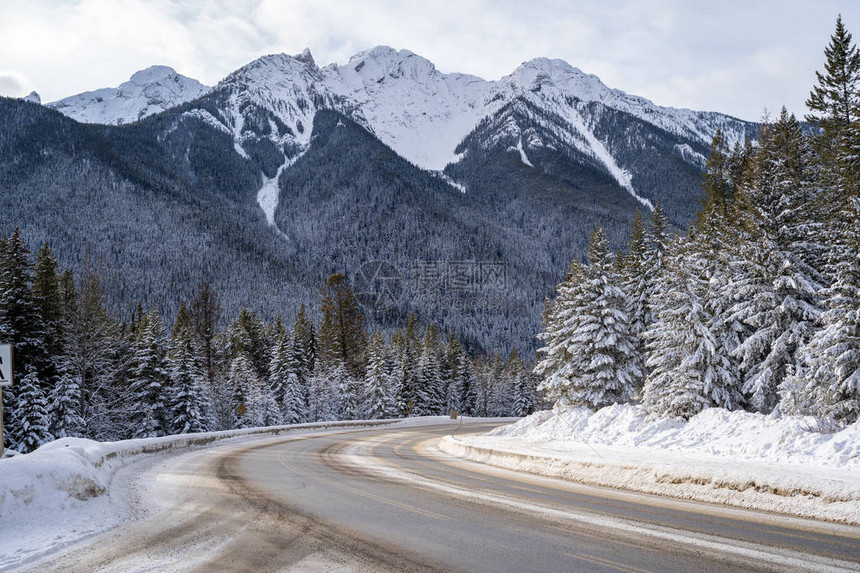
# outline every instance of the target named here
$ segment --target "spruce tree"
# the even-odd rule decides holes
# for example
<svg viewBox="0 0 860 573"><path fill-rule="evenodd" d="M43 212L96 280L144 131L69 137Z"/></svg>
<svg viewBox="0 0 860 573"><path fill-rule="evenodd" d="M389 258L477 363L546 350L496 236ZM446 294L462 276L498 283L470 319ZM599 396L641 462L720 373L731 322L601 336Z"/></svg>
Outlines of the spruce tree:
<svg viewBox="0 0 860 573"><path fill-rule="evenodd" d="M368 348L368 363L363 392L364 406L363 411L368 419L381 419L389 417L393 412L391 380L384 337L381 332L376 331L371 338Z"/></svg>
<svg viewBox="0 0 860 573"><path fill-rule="evenodd" d="M535 394L535 387L533 379L522 360L513 350L508 362L508 370L513 382L513 398L510 408L510 415L518 417L527 416L535 412L537 408L537 398Z"/></svg>
<svg viewBox="0 0 860 573"><path fill-rule="evenodd" d="M860 417L860 240L856 231L860 228L860 199L854 199L851 211L845 214L839 226L846 239L840 242L848 247L843 249L834 249L832 253L836 278L834 284L823 292L827 300L826 310L821 316L821 327L800 351L799 365L783 389L782 402L786 411L819 416L823 421L840 425L855 423Z"/></svg>
<svg viewBox="0 0 860 573"><path fill-rule="evenodd" d="M567 392L572 388L574 372L584 369L584 364L579 363L581 356L576 348L570 345L570 341L576 329L580 327L584 308L584 269L582 264L577 261L573 261L563 282L557 286L555 298L548 302L544 315L544 330L538 337L546 344L537 351L541 356L536 365L534 371L542 380L538 388L557 407L563 408L570 405Z"/></svg>
<svg viewBox="0 0 860 573"><path fill-rule="evenodd" d="M743 184L744 223L748 229L749 238L743 242L734 275L726 287L728 297L735 301L726 318L743 325L747 331L736 351L744 381L744 392L753 408L762 412L771 412L777 405L779 388L795 367L796 350L808 340L822 309L818 291L822 288L821 273L809 263L816 260L819 249L810 238L808 224L811 206L815 204L815 188L808 177L809 158L797 121L783 109L778 120L765 128L760 147L752 163L752 174Z"/></svg>
<svg viewBox="0 0 860 573"><path fill-rule="evenodd" d="M5 247L0 257L0 340L13 345L15 350L14 374L16 379L22 379L27 373L27 366L39 367L45 364L44 331L40 314L31 290L33 275L33 264L30 259L30 252L17 228L5 242Z"/></svg>
<svg viewBox="0 0 860 573"><path fill-rule="evenodd" d="M661 287L655 291L653 305L657 312L656 320L646 333L649 352L648 366L650 370L644 386L643 405L647 411L662 417L675 417L687 419L710 407L737 408L741 403L737 366L720 335L720 322L709 304L710 282L704 258L695 251L699 246L693 238L680 239L671 249Z"/></svg>
<svg viewBox="0 0 860 573"><path fill-rule="evenodd" d="M218 333L218 325L221 319L221 306L217 292L208 282L204 281L198 285L197 292L188 309L197 347L201 355L204 372L206 376L207 386L212 389L215 381L216 369L215 340Z"/></svg>
<svg viewBox="0 0 860 573"><path fill-rule="evenodd" d="M56 438L73 437L83 437L86 433L86 427L80 411L82 397L79 379L69 371L63 364L59 372L57 380L49 395L49 410L51 422L51 432Z"/></svg>
<svg viewBox="0 0 860 573"><path fill-rule="evenodd" d="M180 307L173 330L169 349L167 365L169 386L166 390L166 417L171 433L179 434L204 432L209 428L205 414L210 408L206 405L207 397L204 388L206 377L203 366L194 347L194 332L190 316L183 302Z"/></svg>
<svg viewBox="0 0 860 573"><path fill-rule="evenodd" d="M852 36L845 28L840 14L836 23L836 28L825 51L825 60L824 72L816 71L817 83L812 90L806 104L810 112L806 117L807 121L817 124L822 128L822 133L817 139L817 149L825 164L829 164L838 168L832 170L835 175L841 175L855 184L860 183L860 173L857 169L860 164L852 159L851 145L852 133L860 120L860 51L853 42Z"/></svg>
<svg viewBox="0 0 860 573"><path fill-rule="evenodd" d="M54 439L50 432L50 423L48 411L48 404L36 371L33 366L28 366L26 375L19 381L19 386L16 390L16 405L14 416L18 423L17 441L15 449L23 453L31 452L40 446Z"/></svg>
<svg viewBox="0 0 860 573"><path fill-rule="evenodd" d="M342 363L352 377L362 377L364 370L364 354L366 343L366 334L364 328L364 318L357 301L343 273L335 273L328 278L322 302L323 319L320 329L320 350L327 367Z"/></svg>
<svg viewBox="0 0 860 573"><path fill-rule="evenodd" d="M228 382L230 390L230 413L232 421L232 427L237 429L253 427L256 415L253 411L256 401L256 395L259 382L252 362L245 353L241 352L231 361Z"/></svg>
<svg viewBox="0 0 860 573"><path fill-rule="evenodd" d="M547 376L541 388L551 394L559 406L574 405L585 405L593 409L628 401L633 397L636 381L643 374L637 362L636 341L632 332L628 315L629 302L619 284L605 234L599 226L592 234L588 252L590 265L580 268L576 278L577 283L557 304L553 316L556 354L568 357L559 361L557 370L552 363L541 365L536 371Z"/></svg>
<svg viewBox="0 0 860 573"><path fill-rule="evenodd" d="M40 378L45 388L53 388L57 381L63 353L63 310L58 271L58 265L49 245L44 243L37 254L32 286L32 298L40 319L40 337L43 341L42 355L42 363L37 365Z"/></svg>
<svg viewBox="0 0 860 573"><path fill-rule="evenodd" d="M142 319L140 333L134 342L134 350L129 379L131 397L130 420L134 438L158 437L169 433L170 423L166 406L168 401L169 374L163 337L164 331L159 315L153 311Z"/></svg>

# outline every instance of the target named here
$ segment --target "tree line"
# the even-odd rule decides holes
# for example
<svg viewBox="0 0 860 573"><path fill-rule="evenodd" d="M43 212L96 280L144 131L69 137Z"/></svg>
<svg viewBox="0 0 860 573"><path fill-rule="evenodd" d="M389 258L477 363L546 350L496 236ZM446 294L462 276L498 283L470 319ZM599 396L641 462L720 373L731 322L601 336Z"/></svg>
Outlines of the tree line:
<svg viewBox="0 0 860 573"><path fill-rule="evenodd" d="M601 228L593 232L586 262L575 261L546 308L542 350L535 371L543 377L540 387L557 406L584 405L594 409L638 399L652 415L689 418L709 407L815 416L824 430L856 422L860 416L860 92L860 53L840 19L825 51L826 63L807 101L809 131L784 109L774 121L764 121L755 144L728 146L721 132L713 138L704 181L705 198L696 219L685 234L671 234L661 208L655 208L648 226L638 216L632 227L626 254L613 254Z"/></svg>
<svg viewBox="0 0 860 573"><path fill-rule="evenodd" d="M18 229L11 236L0 239L0 339L15 345L15 384L3 391L6 447L26 453L55 438L76 437L110 440L317 421L392 418L420 415L446 415L453 410L472 416L526 416L542 404L535 393L536 379L518 355L472 358L456 337L430 325L421 331L415 314L388 339L380 330L368 334L363 313L343 273L330 276L321 294L321 319L317 325L301 305L291 328L279 317L267 325L255 312L243 308L223 329L221 305L215 288L203 281L191 301L182 301L170 330L159 313L139 305L125 321L107 311L98 271L84 267L77 281L70 270L61 271L49 244L42 245L33 261Z"/></svg>

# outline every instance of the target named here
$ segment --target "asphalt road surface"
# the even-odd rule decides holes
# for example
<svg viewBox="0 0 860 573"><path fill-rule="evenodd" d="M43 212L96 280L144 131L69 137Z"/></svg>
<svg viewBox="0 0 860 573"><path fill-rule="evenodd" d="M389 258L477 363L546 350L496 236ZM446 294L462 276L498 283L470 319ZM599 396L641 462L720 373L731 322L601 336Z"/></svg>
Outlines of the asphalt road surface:
<svg viewBox="0 0 860 573"><path fill-rule="evenodd" d="M473 420L460 428L453 423L330 432L280 438L251 445L216 448L182 456L149 473L156 486L147 490L152 498L137 501L157 506L147 516L31 565L33 571L202 571L331 571L596 572L860 571L860 528L605 489L507 471L451 458L434 448L442 435L486 431L494 426Z"/></svg>

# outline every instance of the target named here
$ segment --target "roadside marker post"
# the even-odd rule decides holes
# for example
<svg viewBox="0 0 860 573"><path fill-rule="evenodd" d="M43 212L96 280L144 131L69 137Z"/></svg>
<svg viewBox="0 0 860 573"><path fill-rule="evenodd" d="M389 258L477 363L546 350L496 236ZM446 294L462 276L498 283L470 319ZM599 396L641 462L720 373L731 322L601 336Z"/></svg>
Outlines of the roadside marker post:
<svg viewBox="0 0 860 573"><path fill-rule="evenodd" d="M5 452L4 431L3 408L3 397L2 392L4 387L12 385L13 379L13 348L11 344L0 344L0 458L4 457Z"/></svg>

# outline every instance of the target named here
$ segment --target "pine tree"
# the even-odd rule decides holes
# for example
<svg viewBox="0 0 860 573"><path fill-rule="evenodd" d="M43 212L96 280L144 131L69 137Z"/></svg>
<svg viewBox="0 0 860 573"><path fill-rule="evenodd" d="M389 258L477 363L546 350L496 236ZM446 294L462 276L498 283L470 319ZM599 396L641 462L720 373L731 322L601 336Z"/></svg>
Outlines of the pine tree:
<svg viewBox="0 0 860 573"><path fill-rule="evenodd" d="M628 251L625 257L616 257L621 266L617 271L621 278L621 284L627 296L629 303L628 314L631 334L634 338L635 350L635 359L638 371L642 372L642 376L634 381L635 394L640 394L646 373L645 360L645 342L644 333L654 319L648 304L648 298L654 287L652 276L646 264L649 256L646 232L639 212L637 211L632 225L628 242Z"/></svg>
<svg viewBox="0 0 860 573"><path fill-rule="evenodd" d="M785 411L818 415L822 420L840 425L854 423L860 418L860 241L856 231L860 226L860 199L855 199L853 208L842 221L840 231L846 235L843 243L849 248L832 250L836 279L833 285L824 291L827 298L827 309L821 316L821 327L800 351L800 365L783 389L782 401Z"/></svg>
<svg viewBox="0 0 860 573"><path fill-rule="evenodd" d="M103 292L97 274L85 265L81 291L77 293L70 273L65 273L61 282L62 287L65 323L64 334L65 368L80 386L81 396L80 413L86 426L86 437L108 439L127 436L128 426L134 418L131 411L116 407L129 401L126 395L126 384L121 379L123 370L130 370L133 366L126 357L130 344L121 334L118 321L105 310Z"/></svg>
<svg viewBox="0 0 860 573"><path fill-rule="evenodd" d="M306 374L302 373L302 361L296 347L294 334L287 337L283 332L279 337L278 342L272 353L272 361L270 365L269 388L275 401L280 404L284 423L293 424L305 422L307 403L306 389L299 377L299 373L306 380Z"/></svg>
<svg viewBox="0 0 860 573"><path fill-rule="evenodd" d="M301 383L306 383L305 378L313 372L316 366L317 346L316 334L313 321L307 316L304 304L302 304L299 309L293 329L292 333L296 358L298 367L297 373Z"/></svg>
<svg viewBox="0 0 860 573"><path fill-rule="evenodd" d="M513 381L513 398L510 409L510 415L518 417L527 416L535 412L537 408L537 399L535 393L535 388L534 381L522 360L513 350L508 362L508 370Z"/></svg>
<svg viewBox="0 0 860 573"><path fill-rule="evenodd" d="M414 415L416 406L420 399L419 393L418 364L420 354L417 336L417 319L413 312L408 319L405 330L396 332L392 340L396 352L397 404L399 415L403 417Z"/></svg>
<svg viewBox="0 0 860 573"><path fill-rule="evenodd" d="M291 370L292 348L293 345L284 332L279 332L277 336L275 345L271 352L271 360L269 364L268 377L268 386L277 404L283 405L287 387L288 379L291 373L295 377L295 372Z"/></svg>
<svg viewBox="0 0 860 573"><path fill-rule="evenodd" d="M477 416L479 403L478 388L478 382L474 372L473 364L471 359L465 351L461 351L459 356L458 373L459 378L457 386L461 389L462 393L460 397L462 408L462 413L471 416Z"/></svg>
<svg viewBox="0 0 860 573"><path fill-rule="evenodd" d="M364 317L343 273L335 273L328 278L322 302L323 320L320 327L320 352L327 367L342 363L352 377L362 377L364 370L364 352L366 344L366 334L364 330Z"/></svg>
<svg viewBox="0 0 860 573"><path fill-rule="evenodd" d="M206 403L207 399L204 389L205 374L194 346L193 339L194 335L191 319L185 305L181 303L173 330L168 356L167 366L169 385L165 390L167 411L165 416L171 433L181 434L202 432L208 430L208 424L204 413L209 410Z"/></svg>
<svg viewBox="0 0 860 573"><path fill-rule="evenodd" d="M49 410L51 421L51 432L56 438L73 437L83 437L86 432L86 426L80 412L82 399L79 379L68 371L65 366L61 366L57 381L49 396Z"/></svg>
<svg viewBox="0 0 860 573"><path fill-rule="evenodd" d="M448 382L446 394L446 402L447 412L464 412L463 403L464 389L462 385L463 380L460 374L460 367L462 350L459 341L450 333L446 350L446 361L448 372Z"/></svg>
<svg viewBox="0 0 860 573"><path fill-rule="evenodd" d="M852 160L851 145L852 131L860 120L860 51L852 40L852 36L845 28L840 14L837 19L835 32L831 37L829 45L825 49L825 62L824 73L816 71L817 84L813 88L806 103L811 112L806 117L807 121L817 124L822 128L821 136L816 139L817 149L825 163L837 167L831 170L835 175L844 177L855 184L860 182L859 164Z"/></svg>
<svg viewBox="0 0 860 573"><path fill-rule="evenodd" d="M26 375L28 366L39 367L45 363L44 342L44 333L41 316L32 294L33 265L29 257L30 252L16 227L14 232L5 242L5 247L0 258L0 340L13 345L15 350L14 377L19 380Z"/></svg>
<svg viewBox="0 0 860 573"><path fill-rule="evenodd" d="M259 385L255 370L250 359L242 351L231 362L228 383L231 392L230 401L230 409L232 420L232 427L237 429L253 427L255 418L253 410L255 403L257 389Z"/></svg>
<svg viewBox="0 0 860 573"><path fill-rule="evenodd" d="M629 303L620 287L603 229L597 228L592 235L588 253L590 264L577 270L575 283L556 303L550 335L555 338L553 346L546 351L548 358L552 352L553 360L541 363L536 371L546 377L541 389L551 394L558 406L585 405L593 409L616 403L625 402L632 398L636 381L642 374L637 363L636 345L627 313Z"/></svg>
<svg viewBox="0 0 860 573"><path fill-rule="evenodd" d="M53 388L57 382L63 351L63 319L63 310L58 271L58 265L49 245L44 243L37 254L32 286L32 298L40 319L40 330L39 337L44 342L40 354L42 358L42 363L36 365L44 388Z"/></svg>
<svg viewBox="0 0 860 573"><path fill-rule="evenodd" d="M20 380L20 386L16 391L16 407L14 415L19 425L16 448L23 453L27 453L54 439L49 430L50 424L47 401L41 387L37 372L33 366L28 366L26 375Z"/></svg>
<svg viewBox="0 0 860 573"><path fill-rule="evenodd" d="M783 109L778 121L765 129L759 150L752 163L753 171L743 187L745 211L743 222L749 230L749 239L743 242L734 278L727 284L728 297L737 302L728 310L728 319L744 325L748 332L736 350L744 380L744 391L753 409L769 413L778 404L778 389L795 367L795 351L810 338L821 309L818 291L822 288L821 275L811 264L819 250L810 239L808 224L810 207L816 204L815 189L808 177L809 156L796 120Z"/></svg>
<svg viewBox="0 0 860 573"><path fill-rule="evenodd" d="M573 383L572 378L577 370L583 370L584 364L578 364L580 356L569 342L575 331L581 324L584 295L584 272L583 265L577 261L573 261L563 282L557 286L555 299L548 302L544 315L544 330L538 337L546 345L537 351L542 356L536 364L534 372L543 379L538 387L556 407L568 407L568 391Z"/></svg>
<svg viewBox="0 0 860 573"><path fill-rule="evenodd" d="M153 311L143 319L139 337L134 342L134 350L129 381L132 404L130 411L130 420L135 438L143 438L163 436L169 432L170 424L166 417L166 404L169 399L166 388L169 384L169 377L166 359L166 351L163 341L164 330L159 315Z"/></svg>
<svg viewBox="0 0 860 573"><path fill-rule="evenodd" d="M426 332L417 366L418 373L417 398L413 413L417 415L436 415L441 414L443 406L443 393L438 352L438 331L431 325Z"/></svg>
<svg viewBox="0 0 860 573"><path fill-rule="evenodd" d="M207 282L203 281L198 286L197 293L191 302L188 309L195 338L196 346L200 352L208 389L211 393L214 386L216 373L215 339L218 333L218 324L221 318L221 306L216 290Z"/></svg>
<svg viewBox="0 0 860 573"><path fill-rule="evenodd" d="M371 338L368 348L368 364L363 393L364 399L364 406L363 410L368 419L381 419L389 417L393 412L391 380L384 338L381 332L376 331Z"/></svg>
<svg viewBox="0 0 860 573"><path fill-rule="evenodd" d="M741 404L737 366L719 335L720 321L709 306L709 279L704 260L696 251L698 244L690 238L681 240L671 250L661 288L655 291L653 305L658 311L656 319L645 335L649 343L648 365L650 372L645 382L642 405L651 413L664 417L676 417L688 419L709 407L736 408Z"/></svg>

